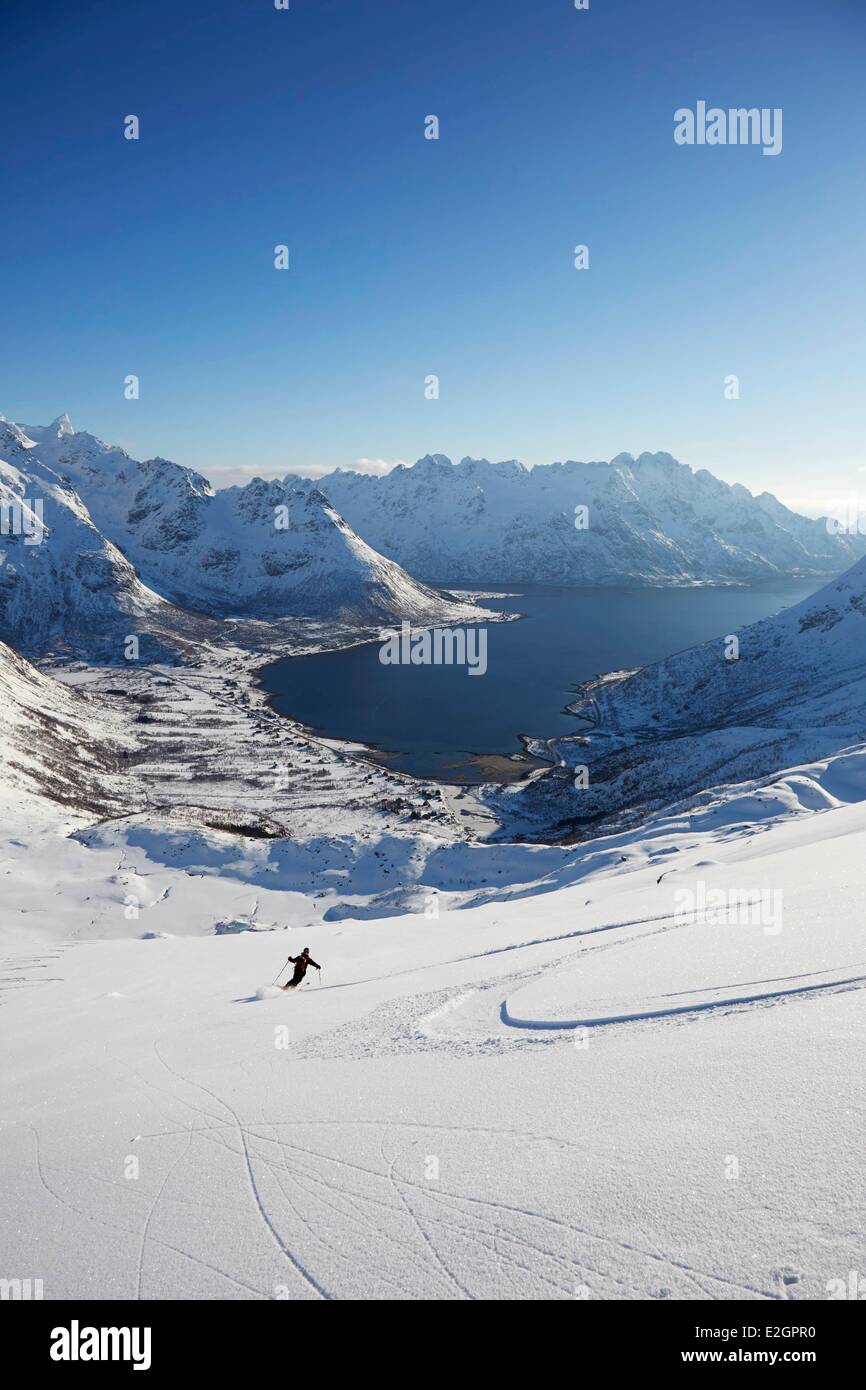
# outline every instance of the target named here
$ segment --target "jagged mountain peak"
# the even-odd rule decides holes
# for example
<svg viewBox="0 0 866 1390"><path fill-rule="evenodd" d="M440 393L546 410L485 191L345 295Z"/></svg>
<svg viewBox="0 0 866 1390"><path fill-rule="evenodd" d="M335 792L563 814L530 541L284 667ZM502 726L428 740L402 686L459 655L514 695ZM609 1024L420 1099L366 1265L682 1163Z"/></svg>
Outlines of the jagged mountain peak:
<svg viewBox="0 0 866 1390"><path fill-rule="evenodd" d="M664 451L643 451L634 461L635 466L644 467L654 465L672 470L687 469L691 472L690 465L681 462L668 452Z"/></svg>
<svg viewBox="0 0 866 1390"><path fill-rule="evenodd" d="M173 605L217 618L272 619L294 617L377 624L402 619L444 623L478 613L472 606L423 585L359 538L322 490L298 487L298 480L252 480L247 486L216 492L202 475L160 456L141 462L90 434L52 426L33 428L34 437L8 421L0 432L0 491L7 488L10 498L36 497L45 510L45 544L25 544L19 535L0 536L0 632L35 647L65 635L92 632L95 640L110 631L115 648L117 629L135 630L135 621L160 605L160 623L170 622L164 607Z"/></svg>
<svg viewBox="0 0 866 1390"><path fill-rule="evenodd" d="M315 481L343 517L372 547L431 582L452 576L477 584L534 582L579 584L750 583L781 576L821 578L839 572L866 551L866 537L830 534L825 524L800 516L771 498L756 499L744 486L728 484L705 469L697 471L665 451L617 454L610 462L570 460L527 468L516 459L497 463L467 457L455 466L445 455L426 455L413 466L377 476L338 471ZM588 524L581 529L569 524L580 505L588 509ZM297 486L309 489L314 484L299 477Z"/></svg>
<svg viewBox="0 0 866 1390"><path fill-rule="evenodd" d="M77 432L74 427L68 414L64 412L59 415L47 425L22 424L21 429L34 441L38 443L60 440L75 436Z"/></svg>
<svg viewBox="0 0 866 1390"><path fill-rule="evenodd" d="M426 454L417 460L412 470L403 470L415 472L420 476L430 473L438 474L452 470L454 465L451 459L445 454Z"/></svg>

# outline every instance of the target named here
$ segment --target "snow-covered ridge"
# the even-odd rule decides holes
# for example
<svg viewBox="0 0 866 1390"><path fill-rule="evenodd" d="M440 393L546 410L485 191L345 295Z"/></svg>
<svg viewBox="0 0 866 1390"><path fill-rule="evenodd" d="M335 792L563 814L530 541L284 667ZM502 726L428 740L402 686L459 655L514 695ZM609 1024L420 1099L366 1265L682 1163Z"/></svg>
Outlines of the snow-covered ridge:
<svg viewBox="0 0 866 1390"><path fill-rule="evenodd" d="M0 422L0 503L8 520L0 537L0 633L29 649L56 639L137 630L134 624L171 626L170 605L218 618L273 620L289 617L318 618L341 624L373 624L401 619L424 623L478 620L482 610L416 582L400 566L378 554L354 533L320 492L297 489L292 482L254 480L248 486L215 493L206 478L160 457L142 462L84 432L76 432L65 415L46 427ZM35 512L42 516L41 531L37 536Z"/></svg>
<svg viewBox="0 0 866 1390"><path fill-rule="evenodd" d="M123 766L134 743L116 720L113 726L101 700L90 700L85 692L68 687L42 673L4 643L0 642L0 760L4 808L19 807L22 793L75 809L78 813L120 811L124 791Z"/></svg>
<svg viewBox="0 0 866 1390"><path fill-rule="evenodd" d="M157 623L167 607L159 595L142 583L131 564L116 545L95 526L81 497L56 473L40 464L34 442L15 426L0 422L0 514L4 520L0 536L0 636L32 651L59 640L92 644Z"/></svg>
<svg viewBox="0 0 866 1390"><path fill-rule="evenodd" d="M825 520L800 517L767 492L755 497L744 486L726 484L706 470L695 471L666 453L619 454L609 462L563 462L527 468L515 459L499 463L468 458L455 465L444 455L428 455L411 467L399 466L383 477L340 470L315 481L296 479L299 487L320 489L360 536L381 552L430 582L448 576L481 583L655 584L744 583L781 576L826 576L838 573L866 552L866 537L832 533ZM575 507L588 508L585 529L575 527Z"/></svg>
<svg viewBox="0 0 866 1390"><path fill-rule="evenodd" d="M721 788L854 750L866 741L866 557L808 599L739 631L691 648L633 672L613 673L583 684L569 709L578 717L580 733L532 744L533 751L560 764L528 786L490 794L512 826L586 837L634 820L665 805L703 804ZM574 786L576 766L587 768L586 785ZM820 810L825 805L823 791L813 790L808 794Z"/></svg>

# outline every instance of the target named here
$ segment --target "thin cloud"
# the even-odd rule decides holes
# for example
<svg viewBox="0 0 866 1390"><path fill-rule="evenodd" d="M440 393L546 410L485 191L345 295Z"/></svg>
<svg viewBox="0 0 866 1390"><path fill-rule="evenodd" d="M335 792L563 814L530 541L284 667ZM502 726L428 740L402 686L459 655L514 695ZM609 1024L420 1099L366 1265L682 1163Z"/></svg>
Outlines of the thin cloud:
<svg viewBox="0 0 866 1390"><path fill-rule="evenodd" d="M395 459L390 461L379 458L374 459L360 458L354 462L349 471L379 475L390 473L393 469L399 466L408 467L407 461L400 459Z"/></svg>
<svg viewBox="0 0 866 1390"><path fill-rule="evenodd" d="M320 478L336 471L345 472L352 472L376 476L383 476L389 473L399 466L407 467L412 466L402 459L387 460L380 458L372 458L362 457L354 461L351 465L334 467L325 465L293 468L291 471L305 477L314 478Z"/></svg>
<svg viewBox="0 0 866 1390"><path fill-rule="evenodd" d="M375 476L384 476L400 465L407 467L412 466L403 459L386 460L379 458L374 459L363 457L356 460L348 467L336 469L329 465L320 465L281 467L245 464L224 468L213 468L207 476L215 489L219 490L235 486L243 486L256 476L266 479L280 479L291 476L319 479L336 471L353 472Z"/></svg>

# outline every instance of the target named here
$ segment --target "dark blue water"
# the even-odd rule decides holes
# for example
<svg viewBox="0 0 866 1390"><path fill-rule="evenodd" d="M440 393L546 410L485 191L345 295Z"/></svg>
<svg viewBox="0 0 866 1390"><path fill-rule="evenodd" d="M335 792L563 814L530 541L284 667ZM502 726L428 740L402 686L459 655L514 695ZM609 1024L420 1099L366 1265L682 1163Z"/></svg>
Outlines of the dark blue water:
<svg viewBox="0 0 866 1390"><path fill-rule="evenodd" d="M498 775L495 755L513 756L521 750L519 735L549 736L578 729L575 720L561 711L576 683L601 672L641 665L700 642L725 635L808 596L818 585L789 582L746 589L588 589L522 585L519 596L482 601L487 608L526 615L519 621L487 626L487 674L470 677L465 667L382 665L378 642L344 651L282 660L265 669L261 680L276 709L331 737L364 743L389 752L388 764L413 775L469 782Z"/></svg>

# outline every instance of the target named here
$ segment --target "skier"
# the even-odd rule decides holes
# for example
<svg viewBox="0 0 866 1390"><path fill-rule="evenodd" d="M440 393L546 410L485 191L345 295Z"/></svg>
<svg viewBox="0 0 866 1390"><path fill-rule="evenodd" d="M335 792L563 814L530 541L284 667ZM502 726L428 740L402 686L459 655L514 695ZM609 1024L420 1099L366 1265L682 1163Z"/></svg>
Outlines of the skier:
<svg viewBox="0 0 866 1390"><path fill-rule="evenodd" d="M294 971L292 979L281 987L285 990L297 987L304 979L308 966L311 965L320 972L321 968L310 956L309 947L305 947L298 957L288 957L288 963L294 964Z"/></svg>

